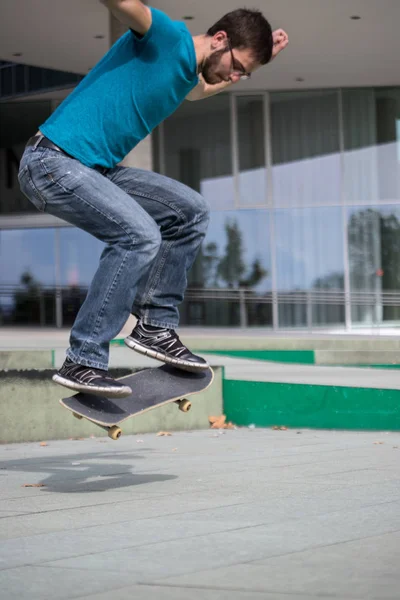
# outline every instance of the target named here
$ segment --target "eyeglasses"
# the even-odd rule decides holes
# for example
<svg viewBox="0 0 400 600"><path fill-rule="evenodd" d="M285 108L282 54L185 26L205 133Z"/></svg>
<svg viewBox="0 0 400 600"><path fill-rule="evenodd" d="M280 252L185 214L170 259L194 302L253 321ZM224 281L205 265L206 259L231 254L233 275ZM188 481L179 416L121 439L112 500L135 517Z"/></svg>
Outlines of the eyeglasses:
<svg viewBox="0 0 400 600"><path fill-rule="evenodd" d="M228 39L228 47L230 51L232 60L231 74L237 74L239 75L241 80L247 80L251 78L251 73L247 72L241 64L236 59L233 54L233 52L231 44L229 38Z"/></svg>

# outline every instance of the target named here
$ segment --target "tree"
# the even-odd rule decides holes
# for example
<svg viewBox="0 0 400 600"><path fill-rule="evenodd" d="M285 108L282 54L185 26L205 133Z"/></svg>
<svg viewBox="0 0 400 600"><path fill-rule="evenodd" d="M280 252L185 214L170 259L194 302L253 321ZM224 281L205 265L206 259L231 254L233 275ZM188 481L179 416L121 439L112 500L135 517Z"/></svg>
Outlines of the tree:
<svg viewBox="0 0 400 600"><path fill-rule="evenodd" d="M378 210L370 208L362 210L352 215L348 226L351 284L352 290L372 292L389 291L400 291L400 222L395 214L382 215ZM394 306L383 306L383 320L400 319L400 307ZM382 276L377 272L382 271Z"/></svg>
<svg viewBox="0 0 400 600"><path fill-rule="evenodd" d="M251 265L251 269L250 273L247 278L240 281L240 287L252 288L256 287L261 280L268 274L268 271L264 269L259 259L257 257Z"/></svg>
<svg viewBox="0 0 400 600"><path fill-rule="evenodd" d="M335 272L322 277L315 279L312 285L312 288L318 290L344 290L344 274L340 272Z"/></svg>
<svg viewBox="0 0 400 600"><path fill-rule="evenodd" d="M218 276L226 283L229 288L235 288L239 287L241 278L246 269L243 259L243 248L242 235L236 221L227 221L225 225L225 230L227 238L227 243L225 249L225 254L219 262L217 269Z"/></svg>
<svg viewBox="0 0 400 600"><path fill-rule="evenodd" d="M400 271L399 267L400 255L400 222L395 214L383 215L376 209L366 209L353 214L350 219L348 229L350 268L353 287L361 291L371 291L375 289L376 278L378 269L383 270L382 283L382 289L400 291Z"/></svg>
<svg viewBox="0 0 400 600"><path fill-rule="evenodd" d="M207 287L218 287L218 264L220 259L218 253L218 245L214 242L210 242L204 248L202 257L203 263L203 268L204 282Z"/></svg>
<svg viewBox="0 0 400 600"><path fill-rule="evenodd" d="M43 318L44 312L45 311L44 300L40 283L35 280L33 276L29 271L25 271L20 278L21 287L14 294L14 320L18 323L40 323Z"/></svg>

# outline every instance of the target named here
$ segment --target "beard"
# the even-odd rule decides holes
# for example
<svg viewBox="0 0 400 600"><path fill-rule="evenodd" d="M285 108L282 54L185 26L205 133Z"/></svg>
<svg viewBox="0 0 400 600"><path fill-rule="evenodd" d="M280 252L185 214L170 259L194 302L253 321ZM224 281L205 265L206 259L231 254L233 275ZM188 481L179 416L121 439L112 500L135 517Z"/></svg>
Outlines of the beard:
<svg viewBox="0 0 400 600"><path fill-rule="evenodd" d="M217 50L207 58L204 61L200 72L203 78L207 84L213 85L219 83L223 80L222 76L218 74L218 68L220 64L221 57L225 54L227 50Z"/></svg>

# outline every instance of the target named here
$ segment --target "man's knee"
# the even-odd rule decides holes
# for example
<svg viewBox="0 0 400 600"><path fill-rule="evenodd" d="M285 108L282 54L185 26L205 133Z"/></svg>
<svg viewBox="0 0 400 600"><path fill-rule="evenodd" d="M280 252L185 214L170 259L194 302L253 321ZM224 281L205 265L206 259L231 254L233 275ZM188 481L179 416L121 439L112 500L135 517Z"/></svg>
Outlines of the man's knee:
<svg viewBox="0 0 400 600"><path fill-rule="evenodd" d="M120 245L135 251L136 252L140 252L147 256L151 261L155 258L159 251L162 242L162 238L159 227L150 217L145 223L141 223L141 226L130 224L130 226L125 225L124 231L124 235L119 238L118 242Z"/></svg>
<svg viewBox="0 0 400 600"><path fill-rule="evenodd" d="M149 255L153 260L157 255L159 251L162 241L162 237L159 229L156 224L151 230L146 241L146 249Z"/></svg>
<svg viewBox="0 0 400 600"><path fill-rule="evenodd" d="M204 197L199 194L200 195L198 195L201 200L200 205L199 215L199 219L204 225L206 229L208 225L210 220L210 207L208 202Z"/></svg>
<svg viewBox="0 0 400 600"><path fill-rule="evenodd" d="M191 189L191 193L192 192L188 198L187 196L186 211L186 218L188 223L195 224L198 229L206 232L210 218L210 208L208 203L204 197L200 194Z"/></svg>

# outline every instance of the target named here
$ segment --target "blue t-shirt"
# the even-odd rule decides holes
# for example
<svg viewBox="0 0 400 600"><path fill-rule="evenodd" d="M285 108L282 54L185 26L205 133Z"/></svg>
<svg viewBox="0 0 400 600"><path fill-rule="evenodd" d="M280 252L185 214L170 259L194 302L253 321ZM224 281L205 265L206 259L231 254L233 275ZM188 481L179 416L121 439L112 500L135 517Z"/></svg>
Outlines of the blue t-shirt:
<svg viewBox="0 0 400 600"><path fill-rule="evenodd" d="M156 9L152 9L152 23L148 32L141 39L132 30L125 33L40 128L43 134L66 152L90 167L100 166L112 168L119 162L158 125L175 111L198 82L196 56L192 36L184 23L171 20L167 15Z"/></svg>

